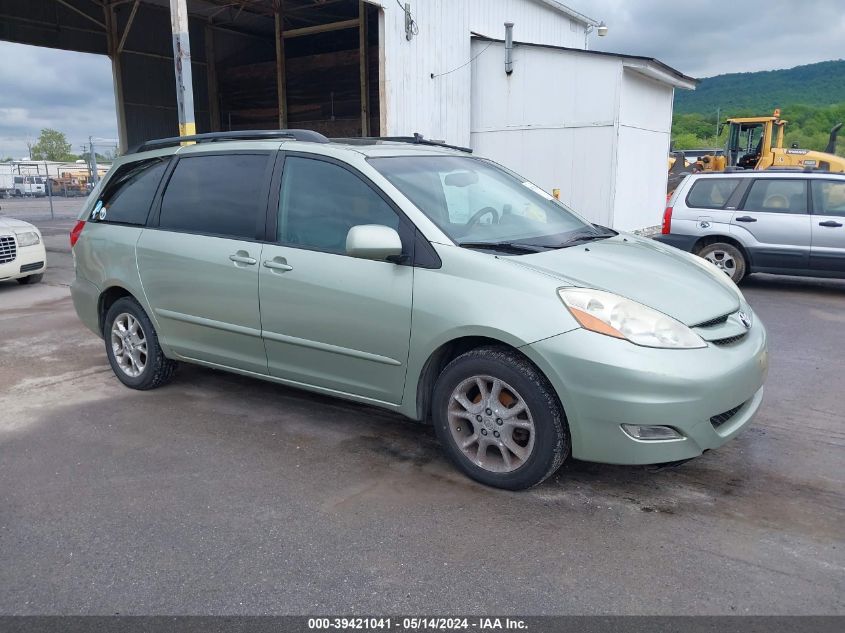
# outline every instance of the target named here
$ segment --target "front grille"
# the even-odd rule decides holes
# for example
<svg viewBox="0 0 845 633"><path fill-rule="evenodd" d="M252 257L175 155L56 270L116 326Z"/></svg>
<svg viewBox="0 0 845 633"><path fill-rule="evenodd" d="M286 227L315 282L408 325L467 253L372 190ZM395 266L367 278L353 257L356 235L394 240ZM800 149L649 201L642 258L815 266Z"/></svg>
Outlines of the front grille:
<svg viewBox="0 0 845 633"><path fill-rule="evenodd" d="M15 239L13 236L0 236L0 264L3 264L11 262L15 260L17 253L17 247Z"/></svg>
<svg viewBox="0 0 845 633"><path fill-rule="evenodd" d="M44 262L42 261L32 263L23 265L20 268L20 273L22 273L37 270L43 267Z"/></svg>
<svg viewBox="0 0 845 633"><path fill-rule="evenodd" d="M733 417L741 410L745 403L739 405L720 414L711 417L710 421L713 427L717 429Z"/></svg>
<svg viewBox="0 0 845 633"><path fill-rule="evenodd" d="M692 327L698 328L702 327L705 328L726 323L728 318L731 315L727 314L698 324Z"/></svg>
<svg viewBox="0 0 845 633"><path fill-rule="evenodd" d="M728 345L737 342L741 340L747 335L747 331L742 333L734 336L710 341L712 343L716 345Z"/></svg>

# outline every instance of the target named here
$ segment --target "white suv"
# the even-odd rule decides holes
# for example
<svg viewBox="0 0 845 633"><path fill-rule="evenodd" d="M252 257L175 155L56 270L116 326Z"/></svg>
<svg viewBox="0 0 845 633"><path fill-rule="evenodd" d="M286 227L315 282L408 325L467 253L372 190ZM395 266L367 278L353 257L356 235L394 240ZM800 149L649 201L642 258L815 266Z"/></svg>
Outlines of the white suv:
<svg viewBox="0 0 845 633"><path fill-rule="evenodd" d="M665 209L661 234L656 239L702 257L716 265L738 283L747 274L756 272L821 277L845 278L845 175L825 172L771 171L704 173L690 175L678 186Z"/></svg>
<svg viewBox="0 0 845 633"><path fill-rule="evenodd" d="M0 282L15 279L21 284L27 284L40 282L46 267L46 252L40 232L34 225L16 219L0 217Z"/></svg>

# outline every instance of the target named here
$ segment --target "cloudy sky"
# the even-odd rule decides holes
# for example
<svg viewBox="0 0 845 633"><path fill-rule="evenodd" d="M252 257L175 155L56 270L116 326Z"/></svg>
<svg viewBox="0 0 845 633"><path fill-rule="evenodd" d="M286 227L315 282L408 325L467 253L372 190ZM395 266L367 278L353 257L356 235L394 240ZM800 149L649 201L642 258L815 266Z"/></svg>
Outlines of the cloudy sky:
<svg viewBox="0 0 845 633"><path fill-rule="evenodd" d="M703 2L692 0L562 0L569 6L608 24L611 33L605 38L591 37L591 48L655 57L689 75L703 77L726 73L780 68L845 57L845 0L710 0ZM27 141L34 141L43 127L53 127L65 132L76 153L89 136L113 138L117 135L110 64L105 57L30 47L0 41L0 158L10 155L19 158L27 155Z"/></svg>
<svg viewBox="0 0 845 633"><path fill-rule="evenodd" d="M586 0L561 0L565 4L597 20L604 20L609 27L609 34L603 38L591 36L590 48L655 57L686 74L699 78L726 73L788 68L813 62L845 58L845 1L841 0Z"/></svg>

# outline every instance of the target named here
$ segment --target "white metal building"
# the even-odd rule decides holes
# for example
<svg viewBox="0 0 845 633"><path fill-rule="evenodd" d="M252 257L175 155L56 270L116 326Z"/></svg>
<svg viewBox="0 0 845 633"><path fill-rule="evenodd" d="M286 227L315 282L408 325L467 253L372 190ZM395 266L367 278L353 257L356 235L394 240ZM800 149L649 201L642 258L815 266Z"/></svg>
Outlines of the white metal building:
<svg viewBox="0 0 845 633"><path fill-rule="evenodd" d="M413 14L419 33L407 41L403 13L384 0L381 51L383 58L381 128L386 135L400 135L415 131L428 137L471 147L480 155L489 157L534 181L549 192L559 188L561 199L593 221L624 230L639 230L658 224L666 193L666 160L669 150L674 89L694 89L696 81L654 59L587 51L587 35L599 23L553 0L417 0ZM514 23L513 73L505 73L504 22Z"/></svg>

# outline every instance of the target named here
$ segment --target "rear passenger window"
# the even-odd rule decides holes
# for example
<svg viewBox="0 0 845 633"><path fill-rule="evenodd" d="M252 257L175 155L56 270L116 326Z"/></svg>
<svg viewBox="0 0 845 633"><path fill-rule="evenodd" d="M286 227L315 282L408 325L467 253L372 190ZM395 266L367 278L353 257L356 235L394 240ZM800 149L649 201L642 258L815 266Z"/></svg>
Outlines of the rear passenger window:
<svg viewBox="0 0 845 633"><path fill-rule="evenodd" d="M739 179L733 178L707 178L699 178L693 185L686 199L687 206L692 208L723 209L739 185Z"/></svg>
<svg viewBox="0 0 845 633"><path fill-rule="evenodd" d="M163 158L130 163L119 168L107 183L91 214L91 221L137 225L145 224L155 194L168 163Z"/></svg>
<svg viewBox="0 0 845 633"><path fill-rule="evenodd" d="M256 239L259 215L263 215L267 197L266 182L269 154L229 154L227 155L189 156L180 159L169 181L162 200L159 223L160 228L187 232L216 235L240 239Z"/></svg>
<svg viewBox="0 0 845 633"><path fill-rule="evenodd" d="M817 214L841 216L845 216L845 181L812 180L812 191L814 207L814 212Z"/></svg>
<svg viewBox="0 0 845 633"><path fill-rule="evenodd" d="M807 184L805 180L799 179L758 179L753 183L743 206L743 210L782 213L807 213Z"/></svg>

